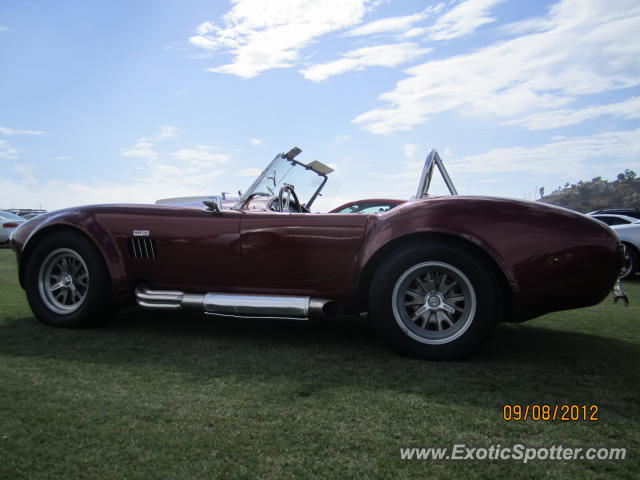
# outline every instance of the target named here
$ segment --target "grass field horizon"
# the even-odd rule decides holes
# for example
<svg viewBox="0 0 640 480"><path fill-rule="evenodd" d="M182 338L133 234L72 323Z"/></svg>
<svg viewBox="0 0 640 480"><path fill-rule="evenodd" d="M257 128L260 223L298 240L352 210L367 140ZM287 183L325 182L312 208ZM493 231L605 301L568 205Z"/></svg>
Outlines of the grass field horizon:
<svg viewBox="0 0 640 480"><path fill-rule="evenodd" d="M312 322L213 319L196 315L171 314L125 309L110 323L100 328L69 330L44 327L34 319L17 280L14 252L0 249L0 479L72 478L154 479L323 477L330 478L541 478L637 478L640 431L638 396L640 353L640 280L625 283L631 306L614 305L610 297L592 308L555 313L519 325L501 324L487 346L475 356L460 362L430 362L400 357L375 335L364 317ZM399 451L402 447L451 447L458 442L473 447L525 445L536 447L626 447L625 461L534 461L525 465L517 461L401 461ZM504 422L501 408L506 404L598 404L599 422Z"/></svg>

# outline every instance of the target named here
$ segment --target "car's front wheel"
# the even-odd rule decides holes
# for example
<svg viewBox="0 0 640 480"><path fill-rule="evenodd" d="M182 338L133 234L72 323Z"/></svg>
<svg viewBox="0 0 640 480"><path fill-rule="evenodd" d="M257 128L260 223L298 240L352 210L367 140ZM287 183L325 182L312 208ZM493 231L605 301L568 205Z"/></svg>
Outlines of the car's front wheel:
<svg viewBox="0 0 640 480"><path fill-rule="evenodd" d="M407 356L431 359L450 359L461 358L472 353L486 341L503 314L503 305L500 288L492 268L485 260L463 248L446 245L436 245L430 246L414 245L396 253L387 258L378 269L372 283L369 302L369 313L376 328L393 347Z"/></svg>
<svg viewBox="0 0 640 480"><path fill-rule="evenodd" d="M44 324L60 327L78 327L87 326L101 322L111 316L113 312L110 281L105 265L95 247L79 233L67 231L53 233L49 236L39 240L29 258L25 273L25 287L29 304L36 317Z"/></svg>

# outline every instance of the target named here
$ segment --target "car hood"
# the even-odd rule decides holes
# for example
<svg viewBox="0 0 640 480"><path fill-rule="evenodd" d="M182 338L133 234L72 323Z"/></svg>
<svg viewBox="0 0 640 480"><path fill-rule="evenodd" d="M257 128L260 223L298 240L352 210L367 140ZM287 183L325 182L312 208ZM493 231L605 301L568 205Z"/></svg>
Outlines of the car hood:
<svg viewBox="0 0 640 480"><path fill-rule="evenodd" d="M74 207L52 211L46 213L25 221L14 231L13 238L16 243L16 248L25 243L37 231L50 225L81 225L90 229L93 219L98 215L136 214L153 216L167 214L176 214L182 211L207 210L205 204L197 205L167 205L145 204L99 204Z"/></svg>

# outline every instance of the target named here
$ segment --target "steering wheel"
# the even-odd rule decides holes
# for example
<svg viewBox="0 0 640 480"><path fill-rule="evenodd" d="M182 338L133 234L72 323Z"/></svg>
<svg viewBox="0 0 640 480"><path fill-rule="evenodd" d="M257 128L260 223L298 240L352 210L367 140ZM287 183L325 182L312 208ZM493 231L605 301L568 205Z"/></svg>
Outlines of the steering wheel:
<svg viewBox="0 0 640 480"><path fill-rule="evenodd" d="M288 184L283 184L279 192L278 199L278 206L280 212L295 212L302 213L303 209L296 194L293 186ZM292 201L292 197L293 199L293 204Z"/></svg>

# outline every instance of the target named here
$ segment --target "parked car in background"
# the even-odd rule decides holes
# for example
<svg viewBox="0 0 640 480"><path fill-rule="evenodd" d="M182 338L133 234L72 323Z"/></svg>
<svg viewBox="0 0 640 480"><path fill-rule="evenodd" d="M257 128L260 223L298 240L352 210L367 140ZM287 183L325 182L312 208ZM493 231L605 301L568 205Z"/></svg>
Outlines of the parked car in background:
<svg viewBox="0 0 640 480"><path fill-rule="evenodd" d="M589 214L589 216L601 221L606 224L610 226L619 225L625 225L640 222L638 218L631 217L631 216L615 214Z"/></svg>
<svg viewBox="0 0 640 480"><path fill-rule="evenodd" d="M26 221L25 219L19 216L9 212L0 210L0 246L7 246L10 238L11 232Z"/></svg>
<svg viewBox="0 0 640 480"><path fill-rule="evenodd" d="M352 213L369 214L382 213L390 210L406 202L406 200L386 199L363 199L365 200L352 201L339 206L330 211L329 213Z"/></svg>
<svg viewBox="0 0 640 480"><path fill-rule="evenodd" d="M605 208L607 209L602 209L590 212L586 215L606 214L607 215L613 214L618 215L622 215L635 218L640 220L640 209L636 208Z"/></svg>
<svg viewBox="0 0 640 480"><path fill-rule="evenodd" d="M628 279L637 273L640 267L640 222L621 225L615 225L611 226L625 246L626 253L625 264L622 276L623 279Z"/></svg>
<svg viewBox="0 0 640 480"><path fill-rule="evenodd" d="M21 217L26 220L36 217L43 214L48 212L46 210L38 209L7 209L6 211L12 213Z"/></svg>

